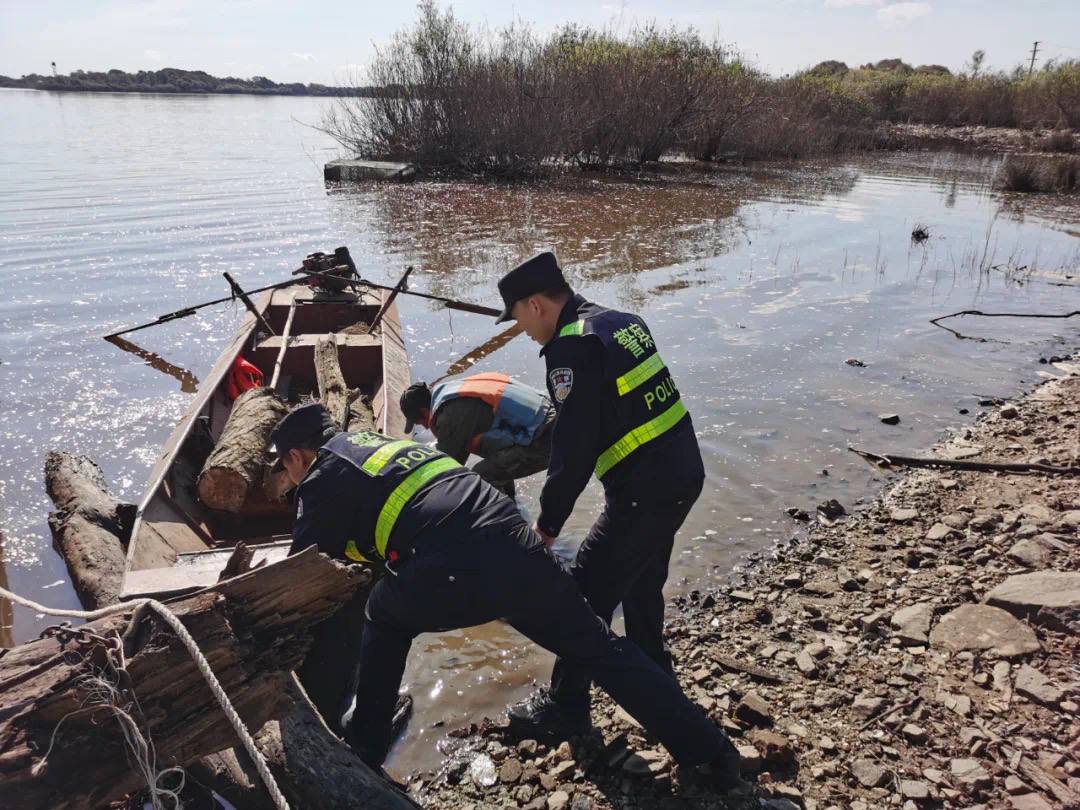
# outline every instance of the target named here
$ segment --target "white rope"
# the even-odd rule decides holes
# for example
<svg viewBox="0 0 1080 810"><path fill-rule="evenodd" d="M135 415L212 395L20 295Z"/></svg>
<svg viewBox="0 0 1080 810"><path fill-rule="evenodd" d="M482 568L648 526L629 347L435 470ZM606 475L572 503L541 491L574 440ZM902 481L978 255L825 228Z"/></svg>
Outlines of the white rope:
<svg viewBox="0 0 1080 810"><path fill-rule="evenodd" d="M0 586L0 595L20 605L47 615L93 620L143 607L153 609L169 626L181 640L252 760L277 810L289 810L288 802L280 790L253 738L236 711L195 640L172 611L165 605L154 599L139 599L107 606L93 611L50 608L18 595Z"/></svg>

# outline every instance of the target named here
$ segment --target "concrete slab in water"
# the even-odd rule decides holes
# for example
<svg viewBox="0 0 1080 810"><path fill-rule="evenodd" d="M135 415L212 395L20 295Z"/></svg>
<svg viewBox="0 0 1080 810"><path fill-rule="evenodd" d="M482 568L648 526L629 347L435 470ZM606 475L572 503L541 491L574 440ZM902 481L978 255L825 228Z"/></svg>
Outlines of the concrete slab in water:
<svg viewBox="0 0 1080 810"><path fill-rule="evenodd" d="M324 165L324 180L329 181L351 181L374 180L401 182L411 181L416 175L416 168L413 164L394 162L353 160L333 160Z"/></svg>

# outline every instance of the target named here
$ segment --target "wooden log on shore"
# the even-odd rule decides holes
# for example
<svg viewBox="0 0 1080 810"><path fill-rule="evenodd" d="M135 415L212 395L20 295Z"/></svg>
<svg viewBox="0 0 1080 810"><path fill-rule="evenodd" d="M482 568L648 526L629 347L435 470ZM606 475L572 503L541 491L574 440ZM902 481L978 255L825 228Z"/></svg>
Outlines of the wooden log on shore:
<svg viewBox="0 0 1080 810"><path fill-rule="evenodd" d="M235 400L221 437L206 461L197 479L198 498L210 508L230 512L238 512L249 494L262 485L270 434L275 425L287 412L287 407L271 388L261 387L244 392Z"/></svg>
<svg viewBox="0 0 1080 810"><path fill-rule="evenodd" d="M293 810L353 810L358 807L374 810L418 810L419 805L379 777L365 765L345 743L331 733L298 684L294 681L287 686L285 698L292 708L281 720L268 722L256 736L256 743ZM241 749L231 749L204 758L192 772L193 779L206 790L217 792L240 810L272 810L268 797L262 789L251 761Z"/></svg>
<svg viewBox="0 0 1080 810"><path fill-rule="evenodd" d="M0 660L0 795L11 807L97 808L147 786L143 774L134 766L117 709L122 709L154 747L153 769L184 765L237 742L235 735L190 656L171 630L151 611L141 611L133 624L130 612L98 620L77 629L66 629L8 651ZM170 604L197 641L243 720L252 730L293 711L285 692L310 643L309 630L352 597L363 578L360 569L334 562L311 549Z"/></svg>
<svg viewBox="0 0 1080 810"><path fill-rule="evenodd" d="M55 545L67 565L73 584L84 606L93 609L110 604L116 600L121 589L125 565L125 547L135 515L136 506L119 502L108 493L103 473L96 463L87 457L66 452L50 451L46 457L45 478L47 492L57 506L57 511L49 514L48 521Z"/></svg>

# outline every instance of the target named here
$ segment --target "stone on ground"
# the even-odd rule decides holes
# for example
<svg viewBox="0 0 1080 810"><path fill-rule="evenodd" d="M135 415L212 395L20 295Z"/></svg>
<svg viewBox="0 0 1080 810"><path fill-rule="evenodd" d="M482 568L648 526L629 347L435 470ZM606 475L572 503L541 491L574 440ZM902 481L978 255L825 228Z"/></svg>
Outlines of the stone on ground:
<svg viewBox="0 0 1080 810"><path fill-rule="evenodd" d="M756 691L751 691L746 694L736 707L734 714L737 720L752 726L770 726L773 722L771 711L767 702Z"/></svg>
<svg viewBox="0 0 1080 810"><path fill-rule="evenodd" d="M1050 550L1035 538L1024 538L1017 542L1006 552L1006 556L1027 568L1042 568L1051 560Z"/></svg>
<svg viewBox="0 0 1080 810"><path fill-rule="evenodd" d="M930 635L930 646L955 652L968 651L985 651L997 657L1010 658L1032 653L1040 650L1040 645L1032 629L1002 609L986 605L965 604L943 616Z"/></svg>
<svg viewBox="0 0 1080 810"><path fill-rule="evenodd" d="M990 787L992 783L990 775L977 760L968 758L951 759L950 770L955 781L960 784L972 789L985 789Z"/></svg>
<svg viewBox="0 0 1080 810"><path fill-rule="evenodd" d="M872 760L862 758L852 761L850 768L852 775L858 780L860 784L867 788L873 788L882 784L886 777L886 772Z"/></svg>
<svg viewBox="0 0 1080 810"><path fill-rule="evenodd" d="M1015 615L1023 617L1045 611L1061 616L1080 610L1080 572L1073 572L1042 570L1009 577L989 592L984 599L986 603L1002 608Z"/></svg>
<svg viewBox="0 0 1080 810"><path fill-rule="evenodd" d="M1012 810L1054 810L1054 806L1041 796L1035 793L1029 793L1024 795L1010 796L1008 798Z"/></svg>
<svg viewBox="0 0 1080 810"><path fill-rule="evenodd" d="M933 609L931 603L923 602L897 610L891 618L890 623L895 631L895 636L908 646L923 645L927 644Z"/></svg>
<svg viewBox="0 0 1080 810"><path fill-rule="evenodd" d="M1035 702L1055 709L1065 696L1065 692L1039 671L1028 665L1022 665L1018 671L1015 682L1015 691Z"/></svg>

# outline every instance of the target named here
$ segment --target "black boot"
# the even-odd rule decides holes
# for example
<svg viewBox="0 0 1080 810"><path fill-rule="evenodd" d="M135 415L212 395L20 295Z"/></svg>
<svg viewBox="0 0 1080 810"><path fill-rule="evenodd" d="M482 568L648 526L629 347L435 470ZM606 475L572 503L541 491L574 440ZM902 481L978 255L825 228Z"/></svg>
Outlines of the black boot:
<svg viewBox="0 0 1080 810"><path fill-rule="evenodd" d="M526 700L509 708L507 714L510 721L509 731L519 739L533 739L546 742L556 742L587 734L591 729L591 722L588 711L580 712L571 712L558 705L551 697L549 690L545 688L537 691Z"/></svg>
<svg viewBox="0 0 1080 810"><path fill-rule="evenodd" d="M711 762L695 766L678 767L678 781L681 790L692 788L704 791L725 794L749 789L749 785L741 779L741 759L736 749L729 742L726 751Z"/></svg>

